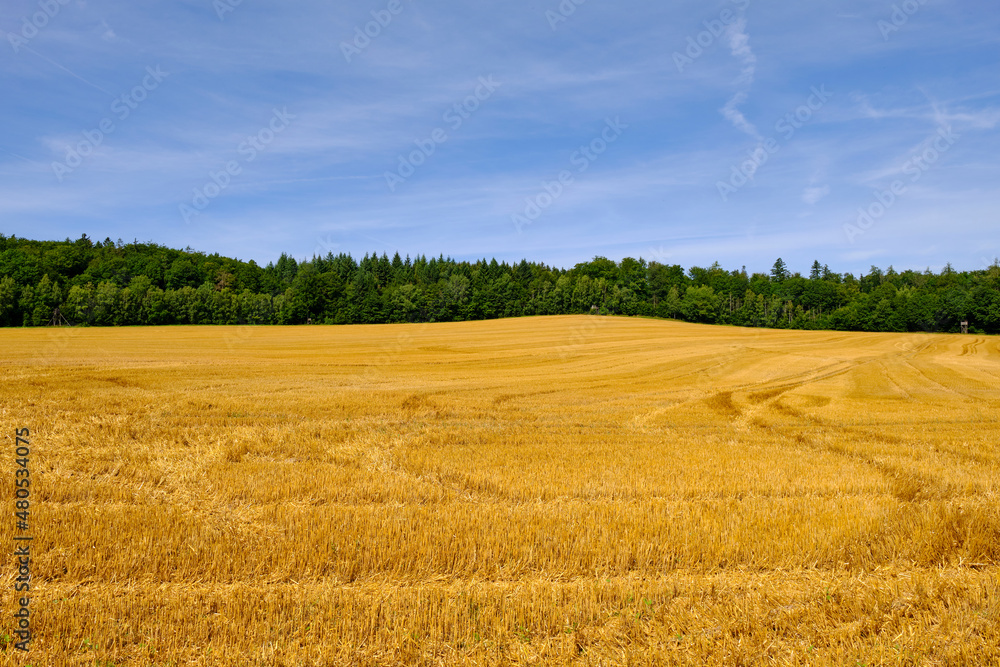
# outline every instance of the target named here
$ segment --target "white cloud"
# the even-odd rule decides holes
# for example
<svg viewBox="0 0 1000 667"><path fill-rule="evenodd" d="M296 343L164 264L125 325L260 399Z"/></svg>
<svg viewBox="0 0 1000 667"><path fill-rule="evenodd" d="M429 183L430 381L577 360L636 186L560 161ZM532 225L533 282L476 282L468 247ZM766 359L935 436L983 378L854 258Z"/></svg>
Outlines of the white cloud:
<svg viewBox="0 0 1000 667"><path fill-rule="evenodd" d="M756 58L749 44L749 36L746 31L746 19L742 17L727 27L726 35L732 55L741 63L742 71L737 83L748 86L753 83L756 65ZM759 141L763 140L756 128L751 124L737 107L746 101L748 95L744 90L734 95L721 110L724 117L736 128Z"/></svg>
<svg viewBox="0 0 1000 667"><path fill-rule="evenodd" d="M746 20L744 16L727 26L727 37L732 55L740 61L743 66L740 81L749 84L753 82L757 60L749 44L749 36L746 30Z"/></svg>
<svg viewBox="0 0 1000 667"><path fill-rule="evenodd" d="M814 205L827 196L831 191L829 186L824 186L822 187L809 187L804 190L802 197L802 201L810 205Z"/></svg>
<svg viewBox="0 0 1000 667"><path fill-rule="evenodd" d="M738 106L746 101L748 95L744 92L739 92L730 99L724 107L720 110L724 117L738 129L744 132L755 139L760 140L761 138L757 130L745 117L742 112L737 109Z"/></svg>

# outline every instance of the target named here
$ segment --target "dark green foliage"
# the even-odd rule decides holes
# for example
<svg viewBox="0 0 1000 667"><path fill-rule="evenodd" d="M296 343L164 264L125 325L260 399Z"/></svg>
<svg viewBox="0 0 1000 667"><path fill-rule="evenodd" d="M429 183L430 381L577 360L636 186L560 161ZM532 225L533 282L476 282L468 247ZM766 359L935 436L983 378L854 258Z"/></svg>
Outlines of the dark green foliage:
<svg viewBox="0 0 1000 667"><path fill-rule="evenodd" d="M0 236L0 326L42 326L48 324L56 307L74 324L100 326L187 324L259 324L441 322L539 315L591 313L683 318L689 321L756 327L869 331L957 332L965 319L974 333L1000 334L1000 264L974 272L957 272L949 265L940 273L871 269L866 275L836 274L816 260L805 278L778 259L769 274L727 271L718 264L688 269L628 257L617 263L601 256L565 271L524 260L514 265L484 259L471 263L445 258L407 257L367 254L359 261L344 253L300 262L285 254L268 266L188 250L175 250L152 244L90 241L85 235L76 241L43 242Z"/></svg>

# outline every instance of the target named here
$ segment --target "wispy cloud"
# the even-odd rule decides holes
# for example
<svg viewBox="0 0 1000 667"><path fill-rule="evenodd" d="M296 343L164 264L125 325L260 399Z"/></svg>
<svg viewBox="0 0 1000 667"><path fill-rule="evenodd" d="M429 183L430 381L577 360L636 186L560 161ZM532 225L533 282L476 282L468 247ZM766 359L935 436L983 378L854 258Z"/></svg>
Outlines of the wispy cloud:
<svg viewBox="0 0 1000 667"><path fill-rule="evenodd" d="M737 107L745 102L748 96L746 92L740 91L733 96L721 110L722 115L736 128L740 130L759 141L761 137L755 126L748 121L743 114Z"/></svg>
<svg viewBox="0 0 1000 667"><path fill-rule="evenodd" d="M757 60L749 44L750 38L746 30L747 24L745 17L741 17L727 27L727 39L732 55L741 63L742 67L740 82L748 85L753 83Z"/></svg>
<svg viewBox="0 0 1000 667"><path fill-rule="evenodd" d="M802 197L802 201L810 205L814 205L829 195L831 190L829 186L824 186L820 187L809 187L804 190Z"/></svg>
<svg viewBox="0 0 1000 667"><path fill-rule="evenodd" d="M720 111L724 117L737 129L752 137L759 142L762 138L755 126L747 120L745 115L737 108L748 100L748 95L746 90L753 84L757 60L750 46L750 38L746 30L746 17L741 17L726 27L726 37L732 56L741 64L741 73L736 83L744 88L733 96Z"/></svg>
<svg viewBox="0 0 1000 667"><path fill-rule="evenodd" d="M101 36L103 40L108 41L113 41L117 36L115 32L108 24L106 20L102 20L100 28L101 28Z"/></svg>

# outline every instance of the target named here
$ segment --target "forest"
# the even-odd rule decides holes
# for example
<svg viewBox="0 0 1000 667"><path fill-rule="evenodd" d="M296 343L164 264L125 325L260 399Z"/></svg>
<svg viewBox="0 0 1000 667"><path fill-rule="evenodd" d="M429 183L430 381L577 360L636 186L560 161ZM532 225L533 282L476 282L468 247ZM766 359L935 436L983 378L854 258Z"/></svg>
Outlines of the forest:
<svg viewBox="0 0 1000 667"><path fill-rule="evenodd" d="M617 262L600 256L566 270L524 260L514 265L485 259L474 262L371 253L359 260L341 252L300 262L285 254L266 266L187 249L177 250L150 243L94 242L85 235L74 241L38 241L0 235L0 326L46 326L57 311L72 326L109 326L196 324L339 324L453 321L580 313L671 318L693 322L754 327L859 331L959 332L962 321L968 321L971 334L1000 334L1000 261L976 271L956 271L949 264L940 272L871 268L866 275L837 274L815 260L808 275L792 272L781 258L767 274L725 269L718 265L691 268L631 258Z"/></svg>

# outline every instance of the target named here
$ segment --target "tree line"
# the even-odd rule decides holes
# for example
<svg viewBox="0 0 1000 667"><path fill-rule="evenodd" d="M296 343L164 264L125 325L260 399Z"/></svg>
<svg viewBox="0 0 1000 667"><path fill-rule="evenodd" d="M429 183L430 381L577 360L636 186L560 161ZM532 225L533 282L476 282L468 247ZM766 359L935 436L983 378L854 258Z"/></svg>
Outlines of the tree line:
<svg viewBox="0 0 1000 667"><path fill-rule="evenodd" d="M193 324L337 324L458 321L539 315L590 313L682 319L691 322L757 327L828 330L958 332L962 321L969 321L971 333L1000 334L1000 262L978 271L958 272L948 265L939 273L872 269L865 275L839 274L816 261L807 276L791 272L780 258L768 274L723 269L719 264L690 268L629 257L617 262L600 256L566 270L524 260L514 265L485 259L474 262L371 253L359 261L342 252L299 262L285 254L266 266L187 249L177 250L150 243L94 242L85 235L75 241L36 241L0 235L0 326L43 326L50 323L56 308L73 325L106 326Z"/></svg>

